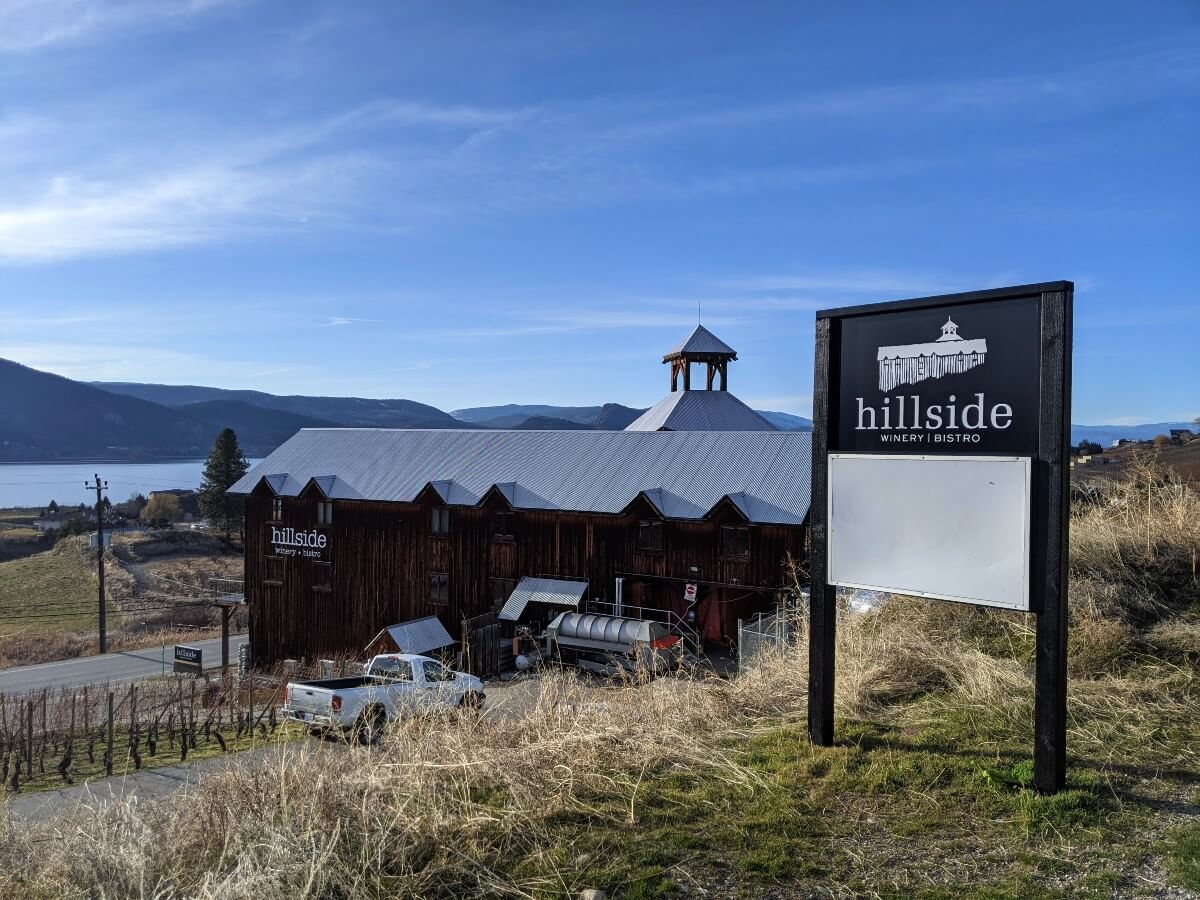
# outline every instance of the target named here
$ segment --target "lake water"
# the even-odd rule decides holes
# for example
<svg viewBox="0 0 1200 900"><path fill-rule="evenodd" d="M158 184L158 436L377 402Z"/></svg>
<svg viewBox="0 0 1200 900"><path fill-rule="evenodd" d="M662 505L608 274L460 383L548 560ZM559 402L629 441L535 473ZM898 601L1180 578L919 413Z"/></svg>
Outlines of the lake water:
<svg viewBox="0 0 1200 900"><path fill-rule="evenodd" d="M95 503L95 492L86 490L83 483L92 481L97 474L109 484L106 495L114 503L124 501L137 492L147 496L151 491L175 488L196 489L200 486L205 460L198 459L145 463L0 463L0 507L19 507L46 506L52 499L62 506ZM249 460L252 466L259 460Z"/></svg>

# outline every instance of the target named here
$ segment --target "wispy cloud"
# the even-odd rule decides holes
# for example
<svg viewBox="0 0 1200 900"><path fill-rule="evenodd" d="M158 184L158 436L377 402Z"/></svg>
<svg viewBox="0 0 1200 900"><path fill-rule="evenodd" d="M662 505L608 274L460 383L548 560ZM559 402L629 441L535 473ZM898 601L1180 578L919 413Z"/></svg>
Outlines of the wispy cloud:
<svg viewBox="0 0 1200 900"><path fill-rule="evenodd" d="M326 322L319 323L319 327L339 327L362 323L378 323L382 321L378 319L362 318L355 318L338 316L328 317Z"/></svg>
<svg viewBox="0 0 1200 900"><path fill-rule="evenodd" d="M103 380L129 380L159 383L180 383L203 384L212 380L213 373L220 372L225 383L240 382L256 387L252 379L281 371L299 371L303 366L291 365L264 369L261 361L213 357L181 350L164 349L140 343L49 341L0 344L0 357L13 360L34 368L82 381Z"/></svg>
<svg viewBox="0 0 1200 900"><path fill-rule="evenodd" d="M301 200L317 181L317 166L290 172L257 170L215 165L159 173L116 182L93 180L77 176L54 176L41 195L28 202L0 207L0 259L28 262L157 248L219 239L238 229L269 225L275 228L302 223L310 214Z"/></svg>
<svg viewBox="0 0 1200 900"><path fill-rule="evenodd" d="M71 116L56 124L20 110L0 120L0 162L9 174L0 187L0 261L38 262L141 251L310 230L320 225L403 236L440 223L523 212L654 201L665 203L775 191L814 192L863 181L891 182L978 162L980 158L916 152L906 157L891 147L853 159L781 156L770 162L749 163L744 156L692 154L701 161L680 167L675 149L682 141L701 148L714 132L788 134L821 115L871 120L882 113L919 119L975 108L990 111L1047 103L1065 107L1126 100L1135 92L1152 95L1166 79L1195 78L1195 52L1160 52L1093 64L1074 71L969 82L869 85L756 104L717 104L709 98L615 97L502 106L385 96L322 114L233 124L224 117L203 129L186 122L150 133L113 123L139 121L137 103L127 116L99 115L91 135ZM67 0L0 5L0 35L21 46L42 46L114 24L193 15L214 3L139 0L123 5ZM909 274L901 280L886 272L798 272L735 279L719 287L759 294L848 293L941 293L962 284L939 275ZM86 138L100 150L71 154ZM1016 151L1006 145L999 166Z"/></svg>
<svg viewBox="0 0 1200 900"><path fill-rule="evenodd" d="M5 0L0 6L0 51L28 51L66 43L73 43L112 29L138 27L167 20L186 18L235 1L230 0L91 0Z"/></svg>
<svg viewBox="0 0 1200 900"><path fill-rule="evenodd" d="M218 135L188 146L182 155L150 146L145 159L137 159L138 144L114 150L112 162L102 157L79 162L74 171L50 171L40 177L32 161L18 178L14 169L0 185L0 260L34 262L152 250L290 230L306 230L319 222L341 227L381 201L380 192L392 198L388 228L397 229L396 216L421 209L418 193L432 173L447 177L442 151L457 144L460 135L510 126L536 114L532 109L493 108L390 100L369 102L328 117L283 124L265 133ZM26 159L36 158L35 147L60 146L74 138L70 127L16 114L0 121L0 134L12 133L6 153L20 154L23 140L29 147ZM375 145L368 137L372 129L449 129L451 133L418 150L402 175L385 161L389 145ZM362 221L384 217L362 215Z"/></svg>

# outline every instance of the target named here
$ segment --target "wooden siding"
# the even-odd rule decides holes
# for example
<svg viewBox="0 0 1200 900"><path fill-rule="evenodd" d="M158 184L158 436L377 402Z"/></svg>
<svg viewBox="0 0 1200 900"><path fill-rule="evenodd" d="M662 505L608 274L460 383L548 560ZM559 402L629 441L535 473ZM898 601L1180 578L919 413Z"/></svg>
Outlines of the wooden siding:
<svg viewBox="0 0 1200 900"><path fill-rule="evenodd" d="M357 654L384 626L435 613L453 636L459 636L463 619L489 612L494 606L492 580L539 576L588 579L590 599L612 601L617 573L651 578L626 578L626 604L685 612L682 583L688 580L776 588L786 586L786 556L803 557L805 528L795 526L750 526L750 554L744 559L721 558L721 518L706 522L665 522L662 551L639 551L636 546L638 520L647 517L645 509L618 516L521 510L515 513L512 540L493 537L493 508L451 507L449 534L432 536L430 503L335 502L332 524L317 527L316 497L284 498L281 522L271 522L271 493L262 489L247 499L246 595L251 606L251 642L256 661L271 662L285 658L309 659L342 653ZM264 584L273 527L326 534L327 543L319 560L332 563L332 585L329 591L313 590L316 560L298 555L284 558L282 584ZM701 585L701 601L722 602L724 626L772 601L770 596L729 588ZM450 577L447 602L430 603L430 575L444 572Z"/></svg>

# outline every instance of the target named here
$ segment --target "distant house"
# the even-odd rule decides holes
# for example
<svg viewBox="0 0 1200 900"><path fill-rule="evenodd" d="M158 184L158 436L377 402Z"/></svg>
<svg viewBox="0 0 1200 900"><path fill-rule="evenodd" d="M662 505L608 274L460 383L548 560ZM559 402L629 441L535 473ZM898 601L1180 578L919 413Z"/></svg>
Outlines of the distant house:
<svg viewBox="0 0 1200 900"><path fill-rule="evenodd" d="M1180 444L1187 443L1197 436L1189 429L1170 429L1169 436L1172 443Z"/></svg>

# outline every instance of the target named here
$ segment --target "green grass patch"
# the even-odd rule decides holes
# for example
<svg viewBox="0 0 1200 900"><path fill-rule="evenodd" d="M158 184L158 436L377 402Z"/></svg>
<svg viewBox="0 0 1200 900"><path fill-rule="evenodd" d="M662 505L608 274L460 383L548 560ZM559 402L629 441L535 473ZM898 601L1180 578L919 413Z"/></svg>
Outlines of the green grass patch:
<svg viewBox="0 0 1200 900"><path fill-rule="evenodd" d="M551 825L564 844L587 853L591 861L583 883L605 885L622 896L655 897L684 889L690 878L738 884L747 897L770 886L786 885L802 892L838 888L890 896L1011 898L1110 896L1148 847L1139 836L1153 812L1123 796L1141 788L1096 760L1074 756L1066 790L1049 797L1034 791L1031 747L972 745L980 723L950 716L934 729L840 721L838 746L813 748L801 727L784 727L726 744L742 768L737 779L730 772L659 771L614 788L587 798L586 809L559 816ZM1200 878L1196 857L1200 831L1172 843L1172 863L1179 872Z"/></svg>
<svg viewBox="0 0 1200 900"><path fill-rule="evenodd" d="M84 556L69 548L49 551L0 563L0 635L18 632L38 633L95 627L97 599L97 581L94 567L89 570ZM115 613L110 603L110 612Z"/></svg>
<svg viewBox="0 0 1200 900"><path fill-rule="evenodd" d="M1176 831L1167 838L1165 859L1167 871L1172 883L1176 886L1200 892L1200 824L1195 824Z"/></svg>

